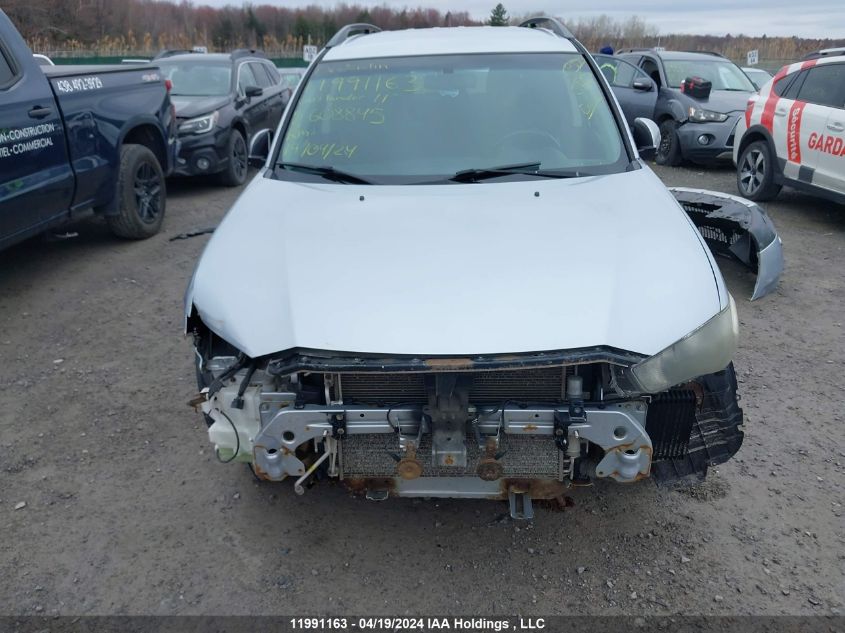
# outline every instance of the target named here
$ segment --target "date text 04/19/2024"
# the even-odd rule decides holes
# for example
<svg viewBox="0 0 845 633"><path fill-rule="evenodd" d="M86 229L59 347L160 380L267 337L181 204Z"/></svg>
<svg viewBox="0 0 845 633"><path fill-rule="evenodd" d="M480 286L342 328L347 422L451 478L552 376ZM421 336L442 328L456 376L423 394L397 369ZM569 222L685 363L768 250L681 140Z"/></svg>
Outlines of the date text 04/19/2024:
<svg viewBox="0 0 845 633"><path fill-rule="evenodd" d="M433 631L452 630L468 632L485 631L538 631L546 628L545 618L503 618L499 619L447 617L362 617L354 618L332 617L296 617L289 620L292 630L332 631L355 630L393 631Z"/></svg>

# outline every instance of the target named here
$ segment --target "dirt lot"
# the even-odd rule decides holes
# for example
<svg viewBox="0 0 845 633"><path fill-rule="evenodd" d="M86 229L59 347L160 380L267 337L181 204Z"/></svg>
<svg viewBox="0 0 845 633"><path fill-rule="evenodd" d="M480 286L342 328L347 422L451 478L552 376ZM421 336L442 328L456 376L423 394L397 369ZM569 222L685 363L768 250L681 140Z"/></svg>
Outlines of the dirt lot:
<svg viewBox="0 0 845 633"><path fill-rule="evenodd" d="M0 254L0 534L0 612L19 614L301 614L305 613L408 614L702 613L831 614L845 610L845 446L842 377L845 361L845 208L790 192L767 206L784 240L788 268L776 293L753 304L748 301L754 277L728 262L722 265L741 312L742 342L736 362L746 420L746 441L737 457L712 473L705 484L680 492L659 491L649 483L627 487L605 483L574 494L575 506L563 512L539 507L533 524L511 522L505 503L392 499L380 505L351 497L341 486L325 485L297 498L289 484L257 484L243 465L218 465L206 439L204 422L185 404L195 391L190 343L181 334L182 293L207 237L171 242L169 236L215 225L239 192L194 182L172 183L165 230L142 244L115 241L101 224L79 224L79 238L57 242L31 241ZM732 170L673 169L659 171L667 184L701 186L735 192Z"/></svg>

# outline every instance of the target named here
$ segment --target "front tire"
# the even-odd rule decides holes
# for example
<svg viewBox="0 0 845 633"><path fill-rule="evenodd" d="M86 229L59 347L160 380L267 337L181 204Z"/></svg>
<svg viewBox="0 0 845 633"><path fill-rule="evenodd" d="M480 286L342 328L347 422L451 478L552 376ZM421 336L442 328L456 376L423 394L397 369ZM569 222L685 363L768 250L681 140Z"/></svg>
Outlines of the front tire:
<svg viewBox="0 0 845 633"><path fill-rule="evenodd" d="M737 187L741 195L753 201L765 201L773 199L780 192L781 186L774 181L775 173L774 161L768 143L762 139L748 145L740 155L737 168Z"/></svg>
<svg viewBox="0 0 845 633"><path fill-rule="evenodd" d="M682 159L677 131L678 124L672 118L662 121L659 127L661 135L661 140L655 157L655 161L658 165L673 166L680 166Z"/></svg>
<svg viewBox="0 0 845 633"><path fill-rule="evenodd" d="M154 153L146 146L135 144L126 144L120 148L120 164L116 196L118 200L118 214L106 217L110 230L117 236L128 239L146 239L158 233L162 225L166 207L166 190L164 173Z"/></svg>
<svg viewBox="0 0 845 633"><path fill-rule="evenodd" d="M228 146L228 164L226 169L220 173L220 181L223 185L233 187L242 185L246 180L248 172L248 152L245 138L237 129L233 129L230 135Z"/></svg>

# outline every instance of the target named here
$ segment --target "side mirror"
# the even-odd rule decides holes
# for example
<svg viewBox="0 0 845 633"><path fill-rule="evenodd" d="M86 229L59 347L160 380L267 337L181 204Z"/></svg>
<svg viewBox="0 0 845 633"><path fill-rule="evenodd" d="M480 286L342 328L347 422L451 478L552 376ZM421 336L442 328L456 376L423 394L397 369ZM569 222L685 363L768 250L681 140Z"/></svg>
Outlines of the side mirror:
<svg viewBox="0 0 845 633"><path fill-rule="evenodd" d="M250 143L248 162L251 167L262 168L266 162L269 155L272 141L272 131L265 129L255 134Z"/></svg>
<svg viewBox="0 0 845 633"><path fill-rule="evenodd" d="M640 155L644 160L649 160L654 157L660 144L661 138L660 129L654 121L648 118L638 117L634 122L633 133L635 144Z"/></svg>
<svg viewBox="0 0 845 633"><path fill-rule="evenodd" d="M257 86L247 86L244 91L244 93L247 98L251 98L261 96L263 93L263 89Z"/></svg>
<svg viewBox="0 0 845 633"><path fill-rule="evenodd" d="M648 92L653 90L655 86L654 82L650 78L640 77L633 81L632 88L637 91Z"/></svg>

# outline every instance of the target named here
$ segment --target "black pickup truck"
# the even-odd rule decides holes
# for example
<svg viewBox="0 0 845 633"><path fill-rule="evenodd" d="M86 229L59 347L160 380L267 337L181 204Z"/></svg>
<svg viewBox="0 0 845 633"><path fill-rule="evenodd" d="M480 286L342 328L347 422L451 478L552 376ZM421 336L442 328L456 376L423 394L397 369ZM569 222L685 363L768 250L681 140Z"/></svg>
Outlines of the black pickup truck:
<svg viewBox="0 0 845 633"><path fill-rule="evenodd" d="M127 66L39 66L32 53L7 16L0 9L0 250L36 234L54 229L91 211L104 217L113 233L123 238L140 239L154 235L161 228L166 204L165 177L172 169L176 152L175 119L166 82L155 65Z"/></svg>

